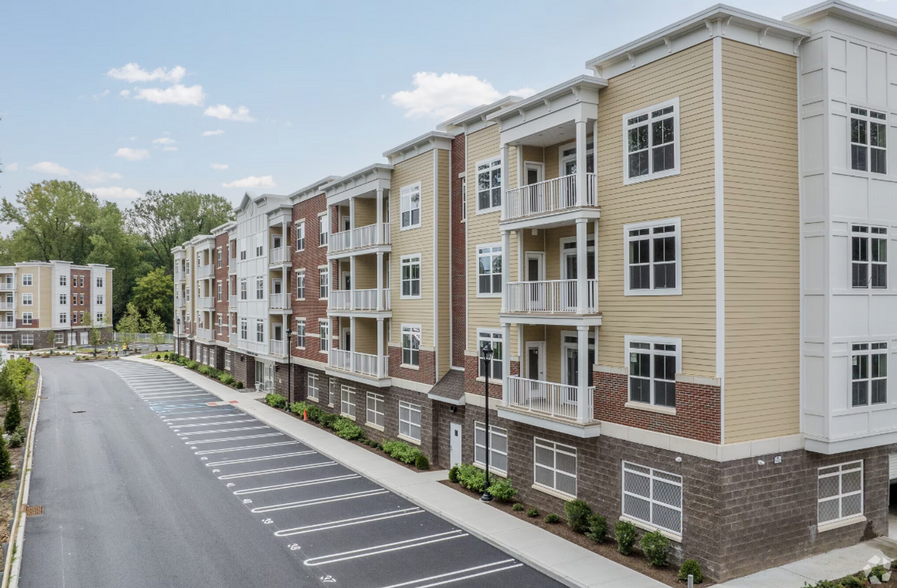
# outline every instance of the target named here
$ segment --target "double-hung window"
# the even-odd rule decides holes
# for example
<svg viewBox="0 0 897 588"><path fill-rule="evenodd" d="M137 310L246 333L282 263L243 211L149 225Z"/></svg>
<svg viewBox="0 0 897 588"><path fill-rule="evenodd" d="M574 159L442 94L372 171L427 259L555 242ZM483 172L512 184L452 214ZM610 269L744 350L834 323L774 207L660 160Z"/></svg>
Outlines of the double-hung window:
<svg viewBox="0 0 897 588"><path fill-rule="evenodd" d="M887 403L887 382L888 342L873 342L871 343L852 343L851 368L851 406L856 407Z"/></svg>
<svg viewBox="0 0 897 588"><path fill-rule="evenodd" d="M325 353L329 351L330 345L330 327L328 319L320 319L319 322L320 346L320 351Z"/></svg>
<svg viewBox="0 0 897 588"><path fill-rule="evenodd" d="M256 320L256 341L260 343L264 343L264 322L261 320Z"/></svg>
<svg viewBox="0 0 897 588"><path fill-rule="evenodd" d="M319 268L319 273L320 299L324 299L328 298L329 286L329 268L325 267L323 268Z"/></svg>
<svg viewBox="0 0 897 588"><path fill-rule="evenodd" d="M537 486L541 486L575 498L577 491L577 451L574 447L534 437L534 482Z"/></svg>
<svg viewBox="0 0 897 588"><path fill-rule="evenodd" d="M625 282L624 286L626 295L640 295L681 294L680 229L680 218L625 225L624 234L626 240L625 249Z"/></svg>
<svg viewBox="0 0 897 588"><path fill-rule="evenodd" d="M104 287L104 281L103 277L97 277L96 282L96 286L97 288L101 288Z"/></svg>
<svg viewBox="0 0 897 588"><path fill-rule="evenodd" d="M104 303L104 298L102 294L98 294L96 297L96 304L99 305L103 305Z"/></svg>
<svg viewBox="0 0 897 588"><path fill-rule="evenodd" d="M60 294L59 297L59 304L63 306L67 304L67 294Z"/></svg>
<svg viewBox="0 0 897 588"><path fill-rule="evenodd" d="M67 286L67 276L64 274L60 274L59 277L59 285L62 286Z"/></svg>
<svg viewBox="0 0 897 588"><path fill-rule="evenodd" d="M681 340L668 338L644 338L625 336L629 366L629 401L666 407L675 408L675 376L681 364Z"/></svg>
<svg viewBox="0 0 897 588"><path fill-rule="evenodd" d="M264 298L264 279L261 277L256 277L256 297L259 301Z"/></svg>
<svg viewBox="0 0 897 588"><path fill-rule="evenodd" d="M506 473L508 469L508 431L504 428L490 425L489 454L489 462L490 470L496 470L502 473ZM480 465L485 466L486 449L486 432L485 425L481 422L475 422L474 457L474 463Z"/></svg>
<svg viewBox="0 0 897 588"><path fill-rule="evenodd" d="M496 296L501 294L502 290L502 247L499 243L490 245L482 245L477 247L478 267L478 273L477 290L478 296Z"/></svg>
<svg viewBox="0 0 897 588"><path fill-rule="evenodd" d="M246 278L242 278L240 281L240 300L248 300L248 282ZM188 298L189 301L189 295Z"/></svg>
<svg viewBox="0 0 897 588"><path fill-rule="evenodd" d="M33 313L29 312L26 312L22 313L22 324L25 325L32 325L33 323Z"/></svg>
<svg viewBox="0 0 897 588"><path fill-rule="evenodd" d="M623 512L624 516L682 536L682 477L658 470L624 461L622 465L623 471Z"/></svg>
<svg viewBox="0 0 897 588"><path fill-rule="evenodd" d="M487 373L485 361L482 357L482 349L486 342L490 342L493 352L493 356L488 369L488 377L494 380L501 381L503 377L503 344L501 331L478 330L478 344L479 366L478 377L486 377Z"/></svg>
<svg viewBox="0 0 897 588"><path fill-rule="evenodd" d="M217 267L218 269L222 268L223 259L222 258L222 249L223 248L219 247L216 250L216 261Z"/></svg>
<svg viewBox="0 0 897 588"><path fill-rule="evenodd" d="M306 348L306 323L305 319L297 319L296 324L296 334L297 340L296 345L300 348Z"/></svg>
<svg viewBox="0 0 897 588"><path fill-rule="evenodd" d="M307 375L307 397L312 400L317 401L319 400L319 378L318 374L313 373L309 372Z"/></svg>
<svg viewBox="0 0 897 588"><path fill-rule="evenodd" d="M335 398L337 393L337 382L335 378L329 378L328 397L328 406L333 407Z"/></svg>
<svg viewBox="0 0 897 588"><path fill-rule="evenodd" d="M26 305L30 306L33 305L33 294L31 293L23 293L22 296L22 305Z"/></svg>
<svg viewBox="0 0 897 588"><path fill-rule="evenodd" d="M296 274L296 298L300 300L305 299L305 270L298 270Z"/></svg>
<svg viewBox="0 0 897 588"><path fill-rule="evenodd" d="M421 254L414 255L408 255L401 257L401 298L421 298Z"/></svg>
<svg viewBox="0 0 897 588"><path fill-rule="evenodd" d="M851 277L852 287L858 289L887 289L887 245L888 233L887 228L853 225L851 229Z"/></svg>
<svg viewBox="0 0 897 588"><path fill-rule="evenodd" d="M818 468L817 502L818 524L832 523L862 515L864 511L864 505L863 460L833 466Z"/></svg>
<svg viewBox="0 0 897 588"><path fill-rule="evenodd" d="M421 437L421 406L402 401L399 401L399 435L415 441L420 441Z"/></svg>
<svg viewBox="0 0 897 588"><path fill-rule="evenodd" d="M385 401L383 395L371 392L367 392L366 399L366 423L380 428L384 427L385 419L384 413L385 411Z"/></svg>
<svg viewBox="0 0 897 588"><path fill-rule="evenodd" d="M634 112L623 115L624 137L624 184L679 174L679 100L675 99Z"/></svg>
<svg viewBox="0 0 897 588"><path fill-rule="evenodd" d="M502 190L501 158L497 157L492 159L476 163L477 175L477 212L487 212L497 210L501 208Z"/></svg>
<svg viewBox="0 0 897 588"><path fill-rule="evenodd" d="M240 336L241 340L248 340L248 319L242 317L240 325Z"/></svg>
<svg viewBox="0 0 897 588"><path fill-rule="evenodd" d="M60 313L59 316L59 323L64 324L68 323L67 322L67 313Z"/></svg>
<svg viewBox="0 0 897 588"><path fill-rule="evenodd" d="M851 107L851 169L861 171L868 171L873 173L886 174L887 164L886 138L887 118L886 114L858 107Z"/></svg>
<svg viewBox="0 0 897 588"><path fill-rule="evenodd" d="M21 345L26 346L30 346L34 344L34 333L28 333L20 335L20 341Z"/></svg>
<svg viewBox="0 0 897 588"><path fill-rule="evenodd" d="M341 387L341 399L340 410L341 414L349 416L353 418L356 416L356 391L354 387L343 385Z"/></svg>
<svg viewBox="0 0 897 588"><path fill-rule="evenodd" d="M328 244L329 228L329 214L326 212L318 215L319 225L319 246L325 246Z"/></svg>
<svg viewBox="0 0 897 588"><path fill-rule="evenodd" d="M467 180L466 176L461 176L461 219L466 221L467 217Z"/></svg>
<svg viewBox="0 0 897 588"><path fill-rule="evenodd" d="M217 300L218 302L222 301L223 291L222 283L221 281L217 281Z"/></svg>
<svg viewBox="0 0 897 588"><path fill-rule="evenodd" d="M401 230L418 227L421 227L421 185L419 181L418 183L408 186L402 187L400 191L401 213Z"/></svg>
<svg viewBox="0 0 897 588"><path fill-rule="evenodd" d="M402 365L419 366L420 364L419 350L421 341L421 325L406 325L402 324Z"/></svg>
<svg viewBox="0 0 897 588"><path fill-rule="evenodd" d="M23 274L22 279L22 285L25 286L29 286L33 285L33 274Z"/></svg>
<svg viewBox="0 0 897 588"><path fill-rule="evenodd" d="M305 248L305 222L303 221L296 224L296 251L303 251Z"/></svg>

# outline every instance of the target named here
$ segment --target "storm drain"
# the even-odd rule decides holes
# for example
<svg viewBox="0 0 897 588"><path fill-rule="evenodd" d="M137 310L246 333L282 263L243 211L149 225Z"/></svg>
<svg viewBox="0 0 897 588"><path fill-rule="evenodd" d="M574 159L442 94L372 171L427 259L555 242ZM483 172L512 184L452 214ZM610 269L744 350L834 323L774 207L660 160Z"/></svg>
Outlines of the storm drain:
<svg viewBox="0 0 897 588"><path fill-rule="evenodd" d="M30 506L26 506L25 512L26 516L35 516L43 514L43 506L32 506L28 505Z"/></svg>

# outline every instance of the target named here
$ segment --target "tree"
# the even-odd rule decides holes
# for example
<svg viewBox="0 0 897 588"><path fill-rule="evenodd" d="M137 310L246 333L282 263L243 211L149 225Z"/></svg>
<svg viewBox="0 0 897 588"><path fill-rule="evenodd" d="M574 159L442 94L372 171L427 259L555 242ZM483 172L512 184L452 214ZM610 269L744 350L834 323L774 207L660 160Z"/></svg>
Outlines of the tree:
<svg viewBox="0 0 897 588"><path fill-rule="evenodd" d="M164 343L167 330L167 326L160 317L151 310L150 309L144 322L144 331L149 333L151 342L154 346L154 350L157 351L160 344Z"/></svg>
<svg viewBox="0 0 897 588"><path fill-rule="evenodd" d="M214 194L201 194L194 191L186 191L174 194L164 193L160 191L149 191L135 202L129 214L129 227L142 237L152 253L154 266L164 268L166 272L171 272L173 265L172 248L179 246L197 235L208 233L214 228L232 219L232 206L228 200Z"/></svg>
<svg viewBox="0 0 897 588"><path fill-rule="evenodd" d="M136 338L137 333L141 332L141 327L143 323L140 313L134 303L128 303L126 312L119 320L116 329L119 334L119 339L130 348L132 343Z"/></svg>
<svg viewBox="0 0 897 588"><path fill-rule="evenodd" d="M18 396L15 396L11 401L4 419L3 426L7 434L13 434L20 425L21 423L21 410Z"/></svg>
<svg viewBox="0 0 897 588"><path fill-rule="evenodd" d="M90 313L85 313L85 323L89 330L89 343L93 348L93 356L96 357L97 353L97 349L103 341L103 333L102 329L106 324L106 315L102 314L96 318Z"/></svg>
<svg viewBox="0 0 897 588"><path fill-rule="evenodd" d="M10 376L10 371L6 368L9 366L5 366L0 372L0 400L10 403L17 395L15 386Z"/></svg>
<svg viewBox="0 0 897 588"><path fill-rule="evenodd" d="M31 393L26 384L28 377L34 370L34 364L30 362L28 358L24 357L7 360L0 371L0 399L9 403L13 395L30 399ZM4 383L8 383L8 388Z"/></svg>
<svg viewBox="0 0 897 588"><path fill-rule="evenodd" d="M162 321L167 332L173 322L174 311L173 304L174 287L172 275L168 274L161 268L157 268L137 280L133 291L132 302L142 315L147 316L151 312L157 315Z"/></svg>
<svg viewBox="0 0 897 588"><path fill-rule="evenodd" d="M5 479L11 477L13 473L13 469L10 454L5 441L1 436L0 439L0 479Z"/></svg>

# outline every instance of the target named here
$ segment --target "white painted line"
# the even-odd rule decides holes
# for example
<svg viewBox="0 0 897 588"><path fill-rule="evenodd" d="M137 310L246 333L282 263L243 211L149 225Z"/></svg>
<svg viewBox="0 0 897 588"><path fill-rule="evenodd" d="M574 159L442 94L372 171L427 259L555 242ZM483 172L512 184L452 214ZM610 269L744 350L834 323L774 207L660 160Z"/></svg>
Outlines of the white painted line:
<svg viewBox="0 0 897 588"><path fill-rule="evenodd" d="M263 470L242 473L222 475L217 478L220 480L227 480L258 476L262 476L267 475L312 469L337 465L337 462L331 461L327 461L310 464Z"/></svg>
<svg viewBox="0 0 897 588"><path fill-rule="evenodd" d="M186 393L182 394L175 394L147 397L139 396L139 398L151 404L154 404L150 401L178 398L192 398L207 397L211 395L204 393Z"/></svg>
<svg viewBox="0 0 897 588"><path fill-rule="evenodd" d="M483 571L478 573L448 579L438 582L422 585L416 585L420 582L426 582L432 580L438 580L464 573L506 564L514 562L514 558L501 561L469 568L457 571L414 580L392 585L384 588L400 588L415 585L415 588L430 588L497 572L520 567L524 564L519 563L501 568Z"/></svg>
<svg viewBox="0 0 897 588"><path fill-rule="evenodd" d="M221 421L201 423L181 424L169 424L169 427L177 429L197 427L206 426L213 426L229 424L235 424L249 422L258 422L255 418L246 419L227 421Z"/></svg>
<svg viewBox="0 0 897 588"><path fill-rule="evenodd" d="M163 419L164 422L184 421L201 420L210 419L225 418L229 418L238 414L236 413L224 413L223 410L221 415L214 415L210 416L196 417L168 418ZM241 413L237 412L240 414L244 414L246 413Z"/></svg>
<svg viewBox="0 0 897 588"><path fill-rule="evenodd" d="M184 433L180 433L179 437L210 434L217 433L232 432L236 432L249 430L270 429L270 427L266 425L258 425L260 426L242 427L223 429L219 429L200 431L195 431Z"/></svg>
<svg viewBox="0 0 897 588"><path fill-rule="evenodd" d="M211 412L217 413L223 416L231 416L239 414L246 414L238 410L231 411L219 410L209 410L207 407L202 410L198 410L178 412L162 411L156 411L159 412L167 412L170 414L160 414L159 417L166 418L171 415L192 414L207 414Z"/></svg>
<svg viewBox="0 0 897 588"><path fill-rule="evenodd" d="M294 482L274 485L245 489L232 492L237 496L267 492L272 491L318 485L350 480L359 479L362 477L357 474L344 474L346 475L335 476L298 482Z"/></svg>
<svg viewBox="0 0 897 588"><path fill-rule="evenodd" d="M470 536L461 530L452 531L411 539L354 550L306 559L303 563L307 566L319 566L392 552Z"/></svg>
<svg viewBox="0 0 897 588"><path fill-rule="evenodd" d="M284 433L270 433L264 434L232 437L207 440L189 440L185 441L185 445L194 444L194 445L211 443L231 441L280 436L284 436Z"/></svg>
<svg viewBox="0 0 897 588"><path fill-rule="evenodd" d="M246 446L220 449L198 451L194 453L197 455L201 455L223 453L228 452L257 449L301 444L297 441L287 441L285 442L280 442ZM310 454L315 453L313 450L307 453Z"/></svg>
<svg viewBox="0 0 897 588"><path fill-rule="evenodd" d="M205 464L207 467L212 466L230 465L277 459L281 459L291 457L303 456L317 453L314 451L302 451L283 454L277 454L269 456L261 456L246 458L242 458L216 462L212 462Z"/></svg>
<svg viewBox="0 0 897 588"><path fill-rule="evenodd" d="M390 511L357 517L322 523L278 531L273 534L278 537L286 537L351 526L384 520L418 514L426 512L419 507L414 507L398 510Z"/></svg>
<svg viewBox="0 0 897 588"><path fill-rule="evenodd" d="M384 489L371 490L340 495L324 498L307 500L263 507L258 507L251 510L252 513L257 514L304 507L369 497L390 493Z"/></svg>

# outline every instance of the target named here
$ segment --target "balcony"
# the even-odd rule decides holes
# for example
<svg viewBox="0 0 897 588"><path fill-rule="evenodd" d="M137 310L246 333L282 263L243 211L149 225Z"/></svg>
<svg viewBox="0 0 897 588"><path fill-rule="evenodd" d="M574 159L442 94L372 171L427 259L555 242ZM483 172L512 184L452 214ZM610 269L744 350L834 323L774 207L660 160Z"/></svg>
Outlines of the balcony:
<svg viewBox="0 0 897 588"><path fill-rule="evenodd" d="M514 376L510 376L505 380L509 388L508 392L509 406L515 409L550 417L573 421L580 421L579 414L579 391L577 387L568 385L529 379ZM585 412L588 421L593 420L593 399L594 387L589 387L587 393Z"/></svg>
<svg viewBox="0 0 897 588"><path fill-rule="evenodd" d="M231 332L229 335L229 344L233 346L237 345L238 341L238 334L235 332Z"/></svg>
<svg viewBox="0 0 897 588"><path fill-rule="evenodd" d="M197 338L209 340L214 340L214 333L213 329L207 328L201 328L195 328L195 334Z"/></svg>
<svg viewBox="0 0 897 588"><path fill-rule="evenodd" d="M7 281L6 282L0 283L0 292L5 291L14 291L15 289L15 282L11 282Z"/></svg>
<svg viewBox="0 0 897 588"><path fill-rule="evenodd" d="M269 308L272 310L291 310L291 307L287 293L274 293L270 294L269 303Z"/></svg>
<svg viewBox="0 0 897 588"><path fill-rule="evenodd" d="M14 301L0 301L0 310L15 310L16 305Z"/></svg>
<svg viewBox="0 0 897 588"><path fill-rule="evenodd" d="M237 297L235 294L231 294L228 298L228 305L230 309L234 309L234 311L237 307Z"/></svg>
<svg viewBox="0 0 897 588"><path fill-rule="evenodd" d="M512 282L508 283L508 313L555 314L574 314L579 312L578 301L578 289L577 280L553 280L549 281ZM585 312L592 314L597 313L597 280L587 280L586 289L588 298Z"/></svg>
<svg viewBox="0 0 897 588"><path fill-rule="evenodd" d="M390 244L390 227L389 223L381 223L382 229L382 237L378 238L377 229L378 224L373 224L356 228L349 231L338 232L331 235L328 252L330 255L345 253L366 248Z"/></svg>
<svg viewBox="0 0 897 588"><path fill-rule="evenodd" d="M280 247L269 249L269 265L279 265L291 263L290 251L288 247Z"/></svg>
<svg viewBox="0 0 897 588"><path fill-rule="evenodd" d="M177 296L175 298L174 304L175 308L184 308L186 304L185 300L183 297Z"/></svg>
<svg viewBox="0 0 897 588"><path fill-rule="evenodd" d="M583 198L577 192L576 173L508 190L508 200L503 221L510 221L555 214L579 208L597 206L597 178L595 173L586 173L586 191Z"/></svg>
<svg viewBox="0 0 897 588"><path fill-rule="evenodd" d="M15 327L15 321L0 321L0 329L14 329Z"/></svg>
<svg viewBox="0 0 897 588"><path fill-rule="evenodd" d="M380 356L338 349L331 349L329 352L328 365L329 367L377 379L388 377L388 356Z"/></svg>
<svg viewBox="0 0 897 588"><path fill-rule="evenodd" d="M275 340L271 339L269 343L270 354L275 356L284 357L286 356L285 350L286 348L286 342L281 340Z"/></svg>
<svg viewBox="0 0 897 588"><path fill-rule="evenodd" d="M186 275L184 271L179 269L175 270L173 274L173 278L175 282L184 281L186 280Z"/></svg>
<svg viewBox="0 0 897 588"><path fill-rule="evenodd" d="M200 296L196 298L196 304L198 308L208 308L210 309L214 307L214 299L210 296Z"/></svg>
<svg viewBox="0 0 897 588"><path fill-rule="evenodd" d="M335 311L386 311L390 310L390 288L385 288L381 290L376 289L352 290L332 290L329 298L328 309Z"/></svg>
<svg viewBox="0 0 897 588"><path fill-rule="evenodd" d="M210 277L214 276L214 267L210 264L199 266L197 268L197 277L201 278L204 277Z"/></svg>

